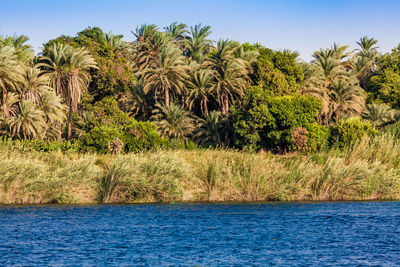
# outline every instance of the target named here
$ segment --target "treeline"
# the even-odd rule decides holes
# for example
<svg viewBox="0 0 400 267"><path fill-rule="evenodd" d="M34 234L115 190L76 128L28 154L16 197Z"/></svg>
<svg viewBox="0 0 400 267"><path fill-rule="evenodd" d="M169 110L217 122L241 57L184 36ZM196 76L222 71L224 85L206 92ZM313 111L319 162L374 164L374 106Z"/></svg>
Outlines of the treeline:
<svg viewBox="0 0 400 267"><path fill-rule="evenodd" d="M259 44L240 43L232 40L210 40L211 28L200 24L189 28L176 22L161 29L154 24L138 26L132 33L137 40L130 42L124 41L123 36L103 32L99 27L88 28L73 36L61 36L44 44L42 52L35 56L26 36L0 36L0 88L1 92L0 131L3 140L17 140L39 150L68 150L106 152L110 149L129 151L141 151L159 148L231 147L253 151L266 150L283 153L290 150L317 151L333 145L343 147L366 135L374 136L386 130L397 136L400 104L400 46L383 55L377 51L377 40L363 36L357 44L359 48L351 52L347 46L336 45L315 52L311 63L302 62L297 51L274 51Z"/></svg>

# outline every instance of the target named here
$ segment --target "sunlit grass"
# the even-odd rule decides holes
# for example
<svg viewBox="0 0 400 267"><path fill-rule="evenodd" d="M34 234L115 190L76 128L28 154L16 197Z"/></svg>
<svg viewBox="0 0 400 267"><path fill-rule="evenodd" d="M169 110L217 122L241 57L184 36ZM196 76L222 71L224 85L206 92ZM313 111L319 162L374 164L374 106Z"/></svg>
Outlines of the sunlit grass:
<svg viewBox="0 0 400 267"><path fill-rule="evenodd" d="M258 201L275 200L284 201L307 200L375 200L400 199L400 144L389 135L383 135L372 138L365 138L342 151L334 149L308 155L297 153L282 155L274 155L266 152L252 153L229 150L171 150L119 155L112 158L108 155L82 154L74 153L22 151L5 145L0 146L0 203L123 203L189 201Z"/></svg>

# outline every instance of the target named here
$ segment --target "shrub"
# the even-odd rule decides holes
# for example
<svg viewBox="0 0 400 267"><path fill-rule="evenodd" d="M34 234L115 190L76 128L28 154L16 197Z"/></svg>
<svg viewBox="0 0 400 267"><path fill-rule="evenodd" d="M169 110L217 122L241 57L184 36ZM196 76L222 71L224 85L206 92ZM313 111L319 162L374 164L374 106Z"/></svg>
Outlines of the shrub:
<svg viewBox="0 0 400 267"><path fill-rule="evenodd" d="M366 122L357 117L352 117L347 119L338 121L336 125L331 128L331 136L330 140L331 144L335 144L342 148L345 146L349 145L355 141L360 140L364 135L373 136L377 134L378 132L372 125L370 122Z"/></svg>
<svg viewBox="0 0 400 267"><path fill-rule="evenodd" d="M305 128L307 129L308 133L307 138L308 136L307 144L308 150L311 151L320 151L328 147L329 143L329 139L330 133L328 128L322 125L320 125L316 123L311 123L313 124L308 124Z"/></svg>
<svg viewBox="0 0 400 267"><path fill-rule="evenodd" d="M170 146L169 140L164 138L160 137L159 133L157 132L155 124L148 122L139 122L135 120L131 120L131 122L126 126L123 129L122 141L125 143L125 152L134 152L150 150L150 149L164 147L162 148L166 148Z"/></svg>
<svg viewBox="0 0 400 267"><path fill-rule="evenodd" d="M400 121L397 121L396 123L386 126L383 130L383 132L388 133L395 137L395 138L400 139Z"/></svg>
<svg viewBox="0 0 400 267"><path fill-rule="evenodd" d="M79 150L83 152L93 152L106 153L109 151L108 147L108 143L115 138L121 138L121 133L120 129L116 128L110 128L106 126L96 126L82 137L79 141Z"/></svg>
<svg viewBox="0 0 400 267"><path fill-rule="evenodd" d="M294 128L301 127L307 128L306 126L315 123L317 114L321 106L321 102L317 98L310 96L297 95L283 96L276 96L260 87L252 87L246 94L240 106L233 113L232 118L236 145L241 148L245 147L251 150L268 149L293 149L294 147L292 140L292 132Z"/></svg>

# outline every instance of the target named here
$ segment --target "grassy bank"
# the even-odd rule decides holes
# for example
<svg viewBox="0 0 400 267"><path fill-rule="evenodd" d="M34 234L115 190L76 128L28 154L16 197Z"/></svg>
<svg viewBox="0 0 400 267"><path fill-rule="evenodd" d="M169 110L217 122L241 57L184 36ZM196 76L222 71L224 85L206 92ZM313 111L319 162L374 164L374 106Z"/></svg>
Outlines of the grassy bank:
<svg viewBox="0 0 400 267"><path fill-rule="evenodd" d="M387 134L373 139L365 138L359 142L343 150L331 150L308 155L300 154L274 155L266 152L254 154L245 152L218 150L197 150L193 151L173 150L120 155L113 158L107 155L80 154L74 153L22 151L18 148L3 144L0 148L0 203L97 203L101 202L114 203L189 201L251 201L274 200L283 201L306 200L377 200L400 199L400 144Z"/></svg>

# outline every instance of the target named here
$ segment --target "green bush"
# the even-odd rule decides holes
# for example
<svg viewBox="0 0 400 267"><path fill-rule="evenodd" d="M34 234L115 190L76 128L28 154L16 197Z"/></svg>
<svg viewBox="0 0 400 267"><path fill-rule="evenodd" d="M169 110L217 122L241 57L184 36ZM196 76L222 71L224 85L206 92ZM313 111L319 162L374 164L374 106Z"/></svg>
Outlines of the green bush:
<svg viewBox="0 0 400 267"><path fill-rule="evenodd" d="M330 143L337 145L342 148L352 143L357 140L360 140L364 135L373 136L379 132L374 128L370 122L363 121L358 117L351 117L344 120L339 120L337 124L331 128L331 132Z"/></svg>
<svg viewBox="0 0 400 267"><path fill-rule="evenodd" d="M14 140L6 136L0 136L0 143L21 151L32 151L32 150L40 152L46 152L59 151L63 152L72 151L78 151L78 146L70 141L52 141L36 139L37 140Z"/></svg>
<svg viewBox="0 0 400 267"><path fill-rule="evenodd" d="M388 133L395 137L395 138L400 139L400 121L398 121L394 123L383 128L383 132Z"/></svg>
<svg viewBox="0 0 400 267"><path fill-rule="evenodd" d="M269 149L277 149L284 150L293 148L291 137L292 130L297 127L306 127L316 122L316 115L321 107L321 103L317 98L306 95L298 95L276 96L270 92L260 87L252 87L247 92L242 102L240 107L233 111L232 117L235 140L235 145L241 148L246 148L250 150Z"/></svg>
<svg viewBox="0 0 400 267"><path fill-rule="evenodd" d="M157 131L154 123L148 122L139 122L134 120L130 120L132 121L126 126L123 129L122 141L124 142L125 146L124 148L126 152L132 152L145 151L156 148L166 148L170 147L170 143L168 139L161 138Z"/></svg>
<svg viewBox="0 0 400 267"><path fill-rule="evenodd" d="M171 148L176 149L189 150L193 150L198 148L196 143L192 141L188 140L176 139L172 139L171 142Z"/></svg>
<svg viewBox="0 0 400 267"><path fill-rule="evenodd" d="M309 151L320 151L328 147L329 143L330 132L328 128L322 125L316 124L318 123L312 123L314 124L310 124L305 127L308 131L308 136L307 144Z"/></svg>
<svg viewBox="0 0 400 267"><path fill-rule="evenodd" d="M82 137L79 141L79 150L82 152L89 152L108 153L108 143L115 138L121 138L122 134L121 129L115 128L110 128L106 126L96 126Z"/></svg>

